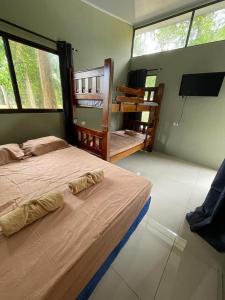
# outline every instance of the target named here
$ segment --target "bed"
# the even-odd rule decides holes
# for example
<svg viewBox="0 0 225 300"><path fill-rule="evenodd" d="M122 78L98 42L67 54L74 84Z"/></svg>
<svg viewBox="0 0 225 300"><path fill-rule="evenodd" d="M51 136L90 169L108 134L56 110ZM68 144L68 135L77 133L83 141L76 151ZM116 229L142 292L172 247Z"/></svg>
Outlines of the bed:
<svg viewBox="0 0 225 300"><path fill-rule="evenodd" d="M126 154L128 154L127 152L129 151L129 155L135 152L144 148L145 138L145 134L139 133L138 132L135 136L131 136L127 134L125 134L124 130L119 130L121 131L115 131L110 133L110 161L113 162L118 160Z"/></svg>
<svg viewBox="0 0 225 300"><path fill-rule="evenodd" d="M1 258L0 279L0 299L9 300L13 299L22 300L39 299L54 300L87 299L92 290L124 243L140 220L144 212L148 209L151 183L142 177L118 167L75 147L69 147L36 157L32 157L21 161L0 166L0 215L31 199L52 191L63 191L66 206L50 214L8 238L0 234L0 254ZM68 182L88 171L102 167L106 178L100 183L75 196L68 190Z"/></svg>
<svg viewBox="0 0 225 300"><path fill-rule="evenodd" d="M155 137L156 126L158 122L161 101L163 96L164 84L160 84L158 87L142 89L137 89L122 87L118 87L117 91L125 93L126 96L117 96L121 103L112 103L113 71L113 62L111 58L104 60L104 66L102 67L87 70L72 72L71 85L73 89L71 93L73 99L72 103L75 116L77 107L88 108L97 108L102 110L102 130L96 130L81 126L82 122L74 123L74 133L77 146L105 160L113 162L126 157L142 149L151 151L154 143ZM140 136L144 137L143 141L137 144L135 138L129 136L130 144L127 143L128 137L121 135L117 146L115 142L115 134L110 132L110 118L112 112L124 112L124 116L123 128L136 131ZM136 114L144 111L148 111L150 116L148 122L144 122L139 120L131 120L131 118L125 115L131 113ZM143 100L146 92L148 95L148 101L136 104L123 102L124 98L128 101L134 100L133 96L128 98L129 94L137 96L141 95L143 99L137 98ZM120 147L121 144L126 144L126 147Z"/></svg>

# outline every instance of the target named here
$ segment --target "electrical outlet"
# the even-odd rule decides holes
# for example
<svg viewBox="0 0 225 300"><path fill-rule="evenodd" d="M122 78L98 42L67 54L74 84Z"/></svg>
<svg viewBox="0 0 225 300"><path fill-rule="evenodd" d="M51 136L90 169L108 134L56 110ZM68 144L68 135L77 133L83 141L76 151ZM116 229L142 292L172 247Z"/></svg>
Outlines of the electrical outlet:
<svg viewBox="0 0 225 300"><path fill-rule="evenodd" d="M86 125L86 121L82 121L81 124L82 126Z"/></svg>
<svg viewBox="0 0 225 300"><path fill-rule="evenodd" d="M176 127L180 126L179 125L179 123L177 122L173 122L173 126Z"/></svg>

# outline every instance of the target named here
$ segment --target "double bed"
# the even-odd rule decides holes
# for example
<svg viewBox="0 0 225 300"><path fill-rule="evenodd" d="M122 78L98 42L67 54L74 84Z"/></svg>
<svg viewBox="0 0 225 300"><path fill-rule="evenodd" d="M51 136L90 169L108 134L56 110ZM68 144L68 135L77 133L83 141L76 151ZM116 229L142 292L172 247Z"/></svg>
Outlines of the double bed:
<svg viewBox="0 0 225 300"><path fill-rule="evenodd" d="M151 183L142 177L118 167L75 147L70 147L50 152L44 155L27 158L21 161L15 162L0 166L0 216L31 199L38 197L46 193L58 191L63 193L65 203L64 207L50 214L25 228L7 239L0 233L0 254L1 258L0 279L0 299L9 300L15 299L20 300L42 299L53 300L87 299L100 277L99 272L103 275L102 265L105 271L113 258L112 254L130 233L135 220L140 219L140 213L148 206L151 187ZM87 172L98 168L103 169L105 177L103 181L82 192L75 196L68 190L68 182ZM89 292L85 292L88 286Z"/></svg>

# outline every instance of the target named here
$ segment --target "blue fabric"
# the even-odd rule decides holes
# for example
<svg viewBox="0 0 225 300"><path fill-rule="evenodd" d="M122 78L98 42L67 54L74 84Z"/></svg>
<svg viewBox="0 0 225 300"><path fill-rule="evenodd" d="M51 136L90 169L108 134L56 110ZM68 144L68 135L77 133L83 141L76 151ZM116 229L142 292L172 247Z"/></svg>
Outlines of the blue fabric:
<svg viewBox="0 0 225 300"><path fill-rule="evenodd" d="M187 213L186 218L189 223L191 231L198 233L202 237L209 243L217 250L221 252L225 252L225 224L224 220L225 210L225 160L224 160L217 173L212 183L211 187L203 204L199 208L198 206L194 212Z"/></svg>
<svg viewBox="0 0 225 300"><path fill-rule="evenodd" d="M151 201L151 197L150 197L131 226L123 238L119 243L114 249L103 264L102 265L92 278L76 299L77 300L84 300L88 299L103 276L107 271L121 250L128 240L139 224L147 212Z"/></svg>

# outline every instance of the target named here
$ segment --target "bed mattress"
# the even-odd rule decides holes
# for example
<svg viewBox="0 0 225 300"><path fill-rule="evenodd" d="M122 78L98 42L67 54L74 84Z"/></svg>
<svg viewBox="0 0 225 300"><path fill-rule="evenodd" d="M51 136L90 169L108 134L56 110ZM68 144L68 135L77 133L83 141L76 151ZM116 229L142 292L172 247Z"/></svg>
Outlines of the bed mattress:
<svg viewBox="0 0 225 300"><path fill-rule="evenodd" d="M121 131L115 131L110 133L110 157L127 150L131 148L139 145L143 143L144 143L145 137L146 136L145 134L137 133L137 135L135 136L131 136L127 134L124 133L124 130L119 130Z"/></svg>
<svg viewBox="0 0 225 300"><path fill-rule="evenodd" d="M9 238L7 238L0 234L0 254L1 258L0 279L0 299L9 300L15 299L20 300L42 299L51 300L64 300L75 299L79 293L86 285L127 231L148 199L152 184L143 178L100 159L74 147L70 147L65 149L59 150L37 157L29 158L21 162L12 163L0 167L0 214L5 213L17 205L51 191L63 191L65 203L63 208L52 213L22 230ZM68 190L68 182L88 171L101 167L105 174L105 178L102 182L75 196Z"/></svg>

